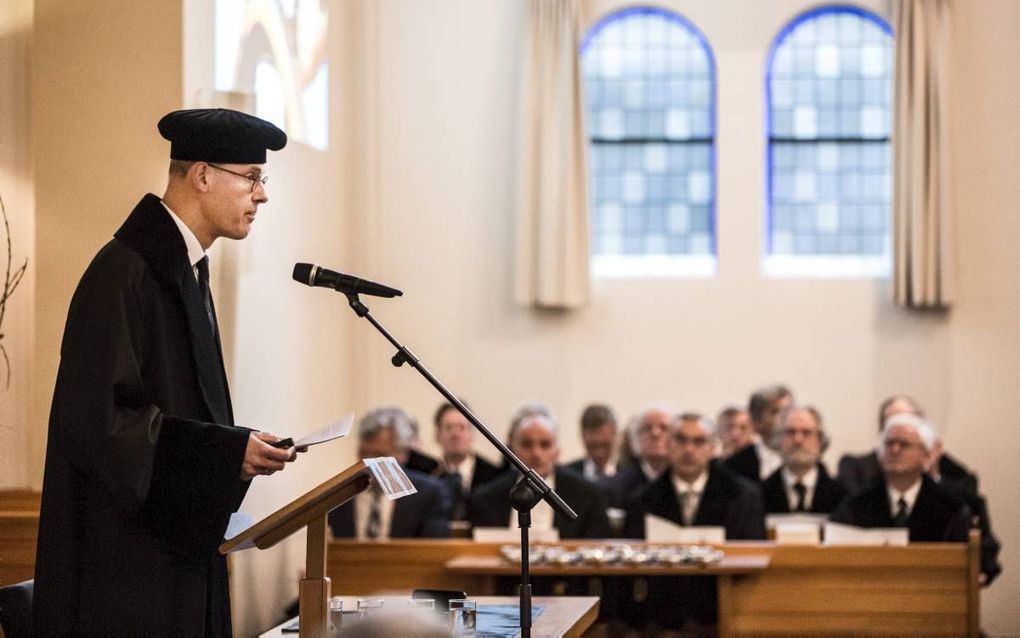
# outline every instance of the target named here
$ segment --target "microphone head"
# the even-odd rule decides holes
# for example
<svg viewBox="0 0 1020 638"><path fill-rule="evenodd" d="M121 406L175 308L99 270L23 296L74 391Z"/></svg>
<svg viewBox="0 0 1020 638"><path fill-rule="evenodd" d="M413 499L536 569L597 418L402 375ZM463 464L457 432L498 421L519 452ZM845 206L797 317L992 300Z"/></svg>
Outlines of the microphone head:
<svg viewBox="0 0 1020 638"><path fill-rule="evenodd" d="M314 286L314 273L317 268L313 264L303 263L296 263L293 270L293 279L298 282L309 286Z"/></svg>

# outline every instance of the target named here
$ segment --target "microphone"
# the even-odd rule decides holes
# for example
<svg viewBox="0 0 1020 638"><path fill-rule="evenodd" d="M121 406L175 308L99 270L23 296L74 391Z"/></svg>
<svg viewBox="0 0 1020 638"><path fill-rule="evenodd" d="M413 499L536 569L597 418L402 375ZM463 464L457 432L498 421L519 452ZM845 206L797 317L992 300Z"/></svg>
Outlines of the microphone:
<svg viewBox="0 0 1020 638"><path fill-rule="evenodd" d="M350 275L329 270L313 264L303 263L296 263L293 270L293 279L304 285L331 288L345 294L363 294L381 297L390 298L403 295L401 291L384 285Z"/></svg>

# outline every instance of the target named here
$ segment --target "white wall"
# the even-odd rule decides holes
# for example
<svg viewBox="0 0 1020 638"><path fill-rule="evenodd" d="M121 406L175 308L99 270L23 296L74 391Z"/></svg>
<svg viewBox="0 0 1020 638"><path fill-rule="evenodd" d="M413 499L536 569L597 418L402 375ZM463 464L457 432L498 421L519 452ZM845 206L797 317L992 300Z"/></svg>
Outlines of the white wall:
<svg viewBox="0 0 1020 638"><path fill-rule="evenodd" d="M0 190L10 225L9 236L0 226L0 295L8 277L28 260L30 267L6 305L0 332L0 344L9 360L9 369L0 355L0 449L23 451L29 447L29 410L33 374L35 235L29 116L29 55L33 9L31 0L0 0L0 143ZM19 453L5 455L5 461L0 464L0 486L26 487L30 485L30 455ZM8 239L14 256L8 266Z"/></svg>

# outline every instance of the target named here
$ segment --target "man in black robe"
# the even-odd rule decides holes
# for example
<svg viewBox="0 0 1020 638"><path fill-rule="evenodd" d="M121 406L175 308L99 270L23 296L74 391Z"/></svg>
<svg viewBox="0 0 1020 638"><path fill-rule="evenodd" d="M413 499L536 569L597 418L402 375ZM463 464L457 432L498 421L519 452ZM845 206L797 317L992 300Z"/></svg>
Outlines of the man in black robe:
<svg viewBox="0 0 1020 638"><path fill-rule="evenodd" d="M235 427L208 278L207 248L220 236L239 240L247 236L259 205L267 201L263 168L267 151L283 148L287 135L270 123L233 110L207 109L171 112L158 123L161 135L172 142L168 186L162 198L146 194L84 274L70 304L51 411L36 563L33 622L35 635L150 635L229 636L231 632L226 561L218 552L231 513L237 510L253 477L281 470L294 452L272 447L276 435Z"/></svg>

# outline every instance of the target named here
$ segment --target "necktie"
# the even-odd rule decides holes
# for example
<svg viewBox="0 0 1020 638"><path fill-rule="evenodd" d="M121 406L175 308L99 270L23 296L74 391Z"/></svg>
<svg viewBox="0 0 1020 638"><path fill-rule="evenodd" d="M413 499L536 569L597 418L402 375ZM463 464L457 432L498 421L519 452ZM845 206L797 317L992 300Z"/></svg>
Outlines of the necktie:
<svg viewBox="0 0 1020 638"><path fill-rule="evenodd" d="M682 495L682 504L684 524L689 526L693 525L696 508L696 502L698 497L698 493L692 490L686 490Z"/></svg>
<svg viewBox="0 0 1020 638"><path fill-rule="evenodd" d="M216 333L216 322L212 304L211 294L209 284L209 261L208 256L204 256L196 264L198 275L198 285L203 301L211 328L214 334Z"/></svg>
<svg viewBox="0 0 1020 638"><path fill-rule="evenodd" d="M371 490L372 496L370 509L366 529L366 537L369 539L375 539L379 538L381 531L381 515L380 490L374 488Z"/></svg>
<svg viewBox="0 0 1020 638"><path fill-rule="evenodd" d="M798 481L793 486L797 499L795 511L798 512L802 512L806 511L806 486L802 483Z"/></svg>
<svg viewBox="0 0 1020 638"><path fill-rule="evenodd" d="M908 523L907 503L901 495L897 503L897 511L893 518L893 525L896 527L906 527Z"/></svg>
<svg viewBox="0 0 1020 638"><path fill-rule="evenodd" d="M462 475L457 471L449 471L444 476L445 480L451 492L453 499L453 506L451 514L451 520L464 520L467 518L466 513L466 501L464 491Z"/></svg>

